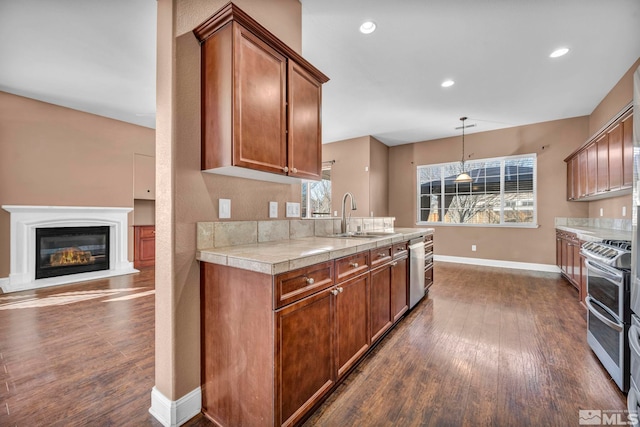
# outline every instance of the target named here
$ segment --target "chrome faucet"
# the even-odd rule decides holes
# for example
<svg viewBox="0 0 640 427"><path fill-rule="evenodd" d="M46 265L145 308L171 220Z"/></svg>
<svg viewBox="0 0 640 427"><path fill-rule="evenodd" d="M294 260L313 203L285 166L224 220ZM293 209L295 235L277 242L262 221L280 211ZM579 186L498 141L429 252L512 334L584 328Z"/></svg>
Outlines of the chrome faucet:
<svg viewBox="0 0 640 427"><path fill-rule="evenodd" d="M348 195L351 199L351 210L357 210L356 202L354 196L349 192L348 192L344 194L342 202L342 206L341 227L341 233L346 233L347 231L346 207L346 200ZM350 213L349 216L350 218Z"/></svg>

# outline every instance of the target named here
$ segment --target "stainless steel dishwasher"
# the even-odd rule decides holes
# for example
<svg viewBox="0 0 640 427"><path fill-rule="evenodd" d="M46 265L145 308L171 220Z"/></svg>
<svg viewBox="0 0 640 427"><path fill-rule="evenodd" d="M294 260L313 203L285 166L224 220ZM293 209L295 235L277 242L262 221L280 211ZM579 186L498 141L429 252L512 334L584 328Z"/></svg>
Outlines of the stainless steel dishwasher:
<svg viewBox="0 0 640 427"><path fill-rule="evenodd" d="M413 308L425 295L425 255L424 238L422 237L410 240L409 245L410 268L409 281L409 308Z"/></svg>

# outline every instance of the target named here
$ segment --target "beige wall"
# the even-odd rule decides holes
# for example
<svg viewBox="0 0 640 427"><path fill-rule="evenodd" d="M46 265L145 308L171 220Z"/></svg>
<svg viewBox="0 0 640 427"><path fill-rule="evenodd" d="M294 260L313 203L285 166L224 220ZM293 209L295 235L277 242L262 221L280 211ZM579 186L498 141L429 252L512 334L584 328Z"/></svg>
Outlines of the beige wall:
<svg viewBox="0 0 640 427"><path fill-rule="evenodd" d="M369 197L370 201L369 216L388 216L389 180L388 166L389 156L389 147L372 137L370 139L370 152Z"/></svg>
<svg viewBox="0 0 640 427"><path fill-rule="evenodd" d="M620 79L620 80L610 91L593 111L590 116L589 125L589 136L592 136L599 130L627 105L633 100L633 74L640 65L640 57Z"/></svg>
<svg viewBox="0 0 640 427"><path fill-rule="evenodd" d="M352 216L359 216L364 217L369 216L369 173L364 168L369 166L369 137L366 136L323 145L323 161L335 161L331 170L331 194L332 211L341 216L343 195L347 192L351 192L357 201L357 211L352 212Z"/></svg>
<svg viewBox="0 0 640 427"><path fill-rule="evenodd" d="M134 152L154 156L155 130L6 93L0 91L0 205L100 206L123 207L133 207L133 164ZM7 277L9 273L9 213L0 209L0 277ZM133 260L132 235L130 231L129 259ZM133 224L133 215L129 215L129 222Z"/></svg>
<svg viewBox="0 0 640 427"><path fill-rule="evenodd" d="M323 145L323 161L334 161L331 173L332 195L332 214L336 212L341 215L343 195L347 192L351 192L357 200L357 211L352 214L359 217L375 216L388 216L388 158L389 148L376 139L370 136L356 138L329 143Z"/></svg>
<svg viewBox="0 0 640 427"><path fill-rule="evenodd" d="M566 201L566 172L563 159L584 142L588 135L588 116L493 131L470 134L465 137L465 149L478 159L533 153L537 153L537 195L539 228L521 228L436 226L435 253L439 255L470 257L532 263L555 264L555 217L586 217L588 213L588 203L572 203ZM396 217L396 226L416 226L416 202L416 166L434 164L458 160L461 141L460 137L454 137L394 147L390 147L389 169L390 183L389 214ZM471 252L471 244L477 245L477 252Z"/></svg>
<svg viewBox="0 0 640 427"><path fill-rule="evenodd" d="M594 201L588 203L589 207L588 218L601 218L624 219L631 220L632 195L624 195L622 196ZM623 216L623 206L626 211L626 215ZM600 209L602 209L604 215L600 216Z"/></svg>
<svg viewBox="0 0 640 427"><path fill-rule="evenodd" d="M218 219L217 206L218 198L230 198L232 220L268 219L268 201L279 201L279 218L284 218L284 201L300 202L300 186L277 184L200 173L200 48L191 31L227 2L216 0L159 0L158 29L157 151L156 218L156 388L170 400L176 400L200 386L199 279L199 266L195 259L196 239L196 222ZM236 4L295 50L301 51L301 6L298 0L277 0L266 2L259 0L237 0Z"/></svg>

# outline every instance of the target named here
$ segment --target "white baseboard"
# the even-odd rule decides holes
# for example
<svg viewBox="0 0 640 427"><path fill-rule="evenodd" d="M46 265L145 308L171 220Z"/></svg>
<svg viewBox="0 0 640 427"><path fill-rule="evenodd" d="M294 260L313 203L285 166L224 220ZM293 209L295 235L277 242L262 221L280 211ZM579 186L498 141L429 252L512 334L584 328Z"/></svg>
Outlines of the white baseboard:
<svg viewBox="0 0 640 427"><path fill-rule="evenodd" d="M531 263L518 262L499 260L476 258L439 255L434 255L434 260L436 261L476 265L506 268L527 270L547 272L560 273L560 270L558 266L554 265Z"/></svg>
<svg viewBox="0 0 640 427"><path fill-rule="evenodd" d="M176 427L180 426L201 412L201 390L200 386L176 401L172 401L166 397L154 386L151 393L151 407L149 411L156 419L166 427Z"/></svg>
<svg viewBox="0 0 640 427"><path fill-rule="evenodd" d="M0 289L3 291L1 292L7 293L10 281L9 283L9 278L7 277L3 278L0 278Z"/></svg>

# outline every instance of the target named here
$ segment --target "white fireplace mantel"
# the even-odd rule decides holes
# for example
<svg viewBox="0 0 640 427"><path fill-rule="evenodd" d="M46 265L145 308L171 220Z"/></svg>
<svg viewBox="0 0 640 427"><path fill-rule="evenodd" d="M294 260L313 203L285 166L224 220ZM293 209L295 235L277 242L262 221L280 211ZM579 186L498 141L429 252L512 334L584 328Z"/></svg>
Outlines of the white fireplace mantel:
<svg viewBox="0 0 640 427"><path fill-rule="evenodd" d="M3 292L10 292L29 289L34 289L56 285L134 273L138 271L133 268L133 263L128 261L128 214L133 208L105 207L26 206L4 205L1 207L10 213L10 274L8 278L0 281ZM83 227L86 226L110 226L110 269L41 279L35 279L36 259L36 228L67 227Z"/></svg>

